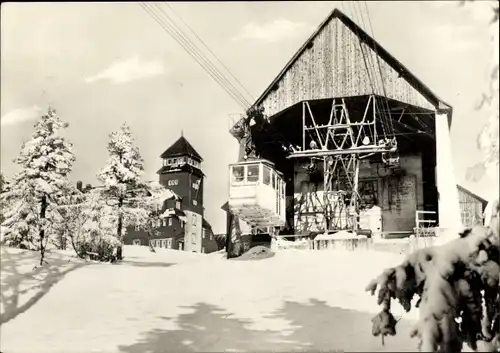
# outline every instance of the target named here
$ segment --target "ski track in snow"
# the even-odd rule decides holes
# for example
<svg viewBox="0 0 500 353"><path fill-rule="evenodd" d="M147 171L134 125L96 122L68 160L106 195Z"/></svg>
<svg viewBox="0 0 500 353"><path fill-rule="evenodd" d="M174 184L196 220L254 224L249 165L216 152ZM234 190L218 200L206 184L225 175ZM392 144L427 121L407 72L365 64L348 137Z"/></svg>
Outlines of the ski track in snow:
<svg viewBox="0 0 500 353"><path fill-rule="evenodd" d="M120 264L104 264L87 262L74 258L70 252L51 252L47 258L49 263L58 265L60 271L69 270L66 274L57 280L40 299L27 310L1 326L1 346L4 353L24 352L28 353L65 352L120 352L119 346L129 346L143 340L145 333L155 330L178 330L177 318L181 315L193 313L197 304L211 305L223 310L228 319L235 318L247 322L245 329L256 331L276 331L284 339L300 326L275 315L287 302L308 304L312 301L322 301L325 305L375 314L380 311L375 298L364 291L365 286L384 269L400 262L403 256L383 252L367 251L356 252L287 250L265 260L247 261L226 260L221 253L206 255L159 249L153 254L145 247L125 246L125 261ZM27 292L19 296L18 308L41 290L32 285L37 282L32 270L38 259L38 254L2 247L2 317L5 309L4 296L12 297L15 283L12 269L20 273L15 277L23 279L17 288L28 288ZM415 319L417 312L403 314L405 319ZM397 319L403 311L396 303L394 310ZM42 268L39 281L48 276ZM202 333L203 325L199 324L195 328Z"/></svg>

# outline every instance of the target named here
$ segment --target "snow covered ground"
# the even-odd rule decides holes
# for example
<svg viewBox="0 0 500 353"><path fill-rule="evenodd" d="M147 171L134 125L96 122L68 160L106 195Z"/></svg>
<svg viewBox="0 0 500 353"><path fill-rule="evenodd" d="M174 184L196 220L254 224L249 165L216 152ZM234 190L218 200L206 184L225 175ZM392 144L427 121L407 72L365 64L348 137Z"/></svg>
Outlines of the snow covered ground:
<svg viewBox="0 0 500 353"><path fill-rule="evenodd" d="M47 257L49 265L33 270L38 260L38 253L1 247L1 351L5 353L24 352L28 353L115 352L137 353L177 351L288 351L296 350L393 351L415 351L416 341L409 339L408 333L417 313L406 313L398 326L400 333L395 337L387 338L383 347L380 338L372 337L370 319L379 311L375 298L363 291L367 283L384 269L402 260L402 255L378 251L327 251L285 250L268 259L251 261L226 260L221 252L208 255L160 249L153 254L145 247L128 246L124 248L125 261L119 264L100 264L77 259L69 252L52 251ZM395 310L396 319L402 310Z"/></svg>

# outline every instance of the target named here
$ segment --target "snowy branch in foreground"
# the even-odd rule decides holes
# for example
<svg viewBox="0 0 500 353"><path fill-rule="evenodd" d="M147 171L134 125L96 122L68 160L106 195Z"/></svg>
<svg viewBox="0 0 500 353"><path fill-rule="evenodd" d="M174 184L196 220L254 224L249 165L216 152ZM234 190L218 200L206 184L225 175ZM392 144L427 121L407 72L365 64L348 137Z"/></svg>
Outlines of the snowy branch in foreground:
<svg viewBox="0 0 500 353"><path fill-rule="evenodd" d="M396 335L396 321L390 311L392 299L397 299L406 311L411 311L411 301L416 295L419 299L416 305L420 311L420 318L411 336L419 337L419 348L426 352L460 352L465 341L473 350L477 349L477 341L494 342L489 347L494 351L499 349L498 340L500 335L499 318L500 307L499 264L500 245L499 236L499 214L497 208L495 217L491 221L489 228L477 226L462 233L460 238L443 245L419 250L409 255L401 265L388 269L368 285L367 290L373 294L378 290L378 304L382 306L382 312L373 319L373 334L377 336ZM484 311L482 305L483 301L485 305Z"/></svg>

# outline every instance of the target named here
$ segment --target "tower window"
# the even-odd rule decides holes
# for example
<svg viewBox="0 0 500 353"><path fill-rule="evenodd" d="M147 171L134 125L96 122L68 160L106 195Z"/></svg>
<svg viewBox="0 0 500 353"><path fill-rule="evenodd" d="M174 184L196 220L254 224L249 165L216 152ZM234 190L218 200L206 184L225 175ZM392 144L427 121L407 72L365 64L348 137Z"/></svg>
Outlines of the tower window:
<svg viewBox="0 0 500 353"><path fill-rule="evenodd" d="M192 201L194 206L197 206L198 204L197 200L193 199Z"/></svg>

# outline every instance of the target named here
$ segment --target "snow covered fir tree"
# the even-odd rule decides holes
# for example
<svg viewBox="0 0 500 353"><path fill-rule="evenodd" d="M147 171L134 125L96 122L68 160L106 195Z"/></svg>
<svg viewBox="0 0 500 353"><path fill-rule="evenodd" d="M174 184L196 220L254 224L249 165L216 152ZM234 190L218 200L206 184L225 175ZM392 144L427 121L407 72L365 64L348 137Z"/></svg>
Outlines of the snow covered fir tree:
<svg viewBox="0 0 500 353"><path fill-rule="evenodd" d="M72 144L60 134L68 125L57 116L55 109L49 108L47 113L36 123L34 131L30 140L22 145L20 156L14 161L22 168L11 180L8 189L2 192L2 205L5 219L2 224L2 242L10 246L40 251L41 255L40 264L43 264L45 251L55 224L57 223L57 217L58 209L64 196L67 192L67 178L72 169L75 158L72 152Z"/></svg>
<svg viewBox="0 0 500 353"><path fill-rule="evenodd" d="M142 179L144 171L143 160L137 147L133 146L134 140L129 125L125 123L121 127L120 131L112 133L108 145L109 158L106 165L98 174L98 178L103 184L100 194L110 211L109 218L110 223L115 225L116 233L116 237L119 243L117 250L117 260L123 259L122 251L123 247L123 235L127 226L137 224L142 215L145 211L141 204L141 198L147 196L147 185Z"/></svg>

